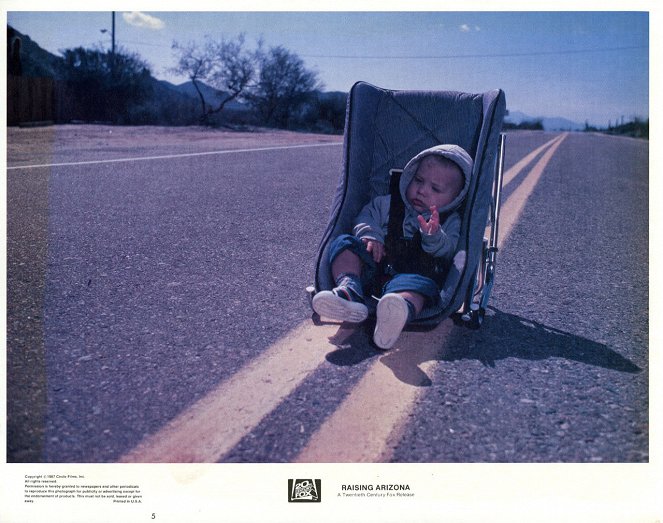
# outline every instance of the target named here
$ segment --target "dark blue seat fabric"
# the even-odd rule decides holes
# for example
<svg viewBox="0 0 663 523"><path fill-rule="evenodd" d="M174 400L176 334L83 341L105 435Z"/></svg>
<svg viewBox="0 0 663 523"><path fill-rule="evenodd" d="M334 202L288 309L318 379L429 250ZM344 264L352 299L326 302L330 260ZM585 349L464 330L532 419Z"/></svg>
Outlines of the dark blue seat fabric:
<svg viewBox="0 0 663 523"><path fill-rule="evenodd" d="M353 219L364 205L373 197L389 193L389 169L402 169L408 161L420 151L438 144L453 143L461 146L474 158L474 168L469 191L461 211L463 216L460 240L454 262L440 294L441 298L439 307L425 309L418 319L436 318L441 320L459 308L473 283L482 252L483 238L491 202L492 188L502 123L506 108L504 92L498 89L486 93L474 94L449 91L397 91L384 89L359 81L351 90L348 97L344 141L344 158L343 167L332 206L329 222L319 246L315 272L315 291L333 288L333 283L327 255L329 241L340 234L351 232Z"/></svg>

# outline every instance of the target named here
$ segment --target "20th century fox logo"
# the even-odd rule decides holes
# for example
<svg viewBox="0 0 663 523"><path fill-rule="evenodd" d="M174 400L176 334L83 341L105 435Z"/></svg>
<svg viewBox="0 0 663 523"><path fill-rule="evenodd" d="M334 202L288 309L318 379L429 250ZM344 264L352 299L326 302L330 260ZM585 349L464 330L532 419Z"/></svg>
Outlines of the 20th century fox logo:
<svg viewBox="0 0 663 523"><path fill-rule="evenodd" d="M288 502L321 502L321 479L288 479Z"/></svg>

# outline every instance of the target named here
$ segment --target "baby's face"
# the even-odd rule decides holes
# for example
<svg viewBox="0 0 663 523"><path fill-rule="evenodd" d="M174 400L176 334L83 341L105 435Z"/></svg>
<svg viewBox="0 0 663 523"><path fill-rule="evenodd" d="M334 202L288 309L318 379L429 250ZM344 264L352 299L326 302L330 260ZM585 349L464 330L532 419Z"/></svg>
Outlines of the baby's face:
<svg viewBox="0 0 663 523"><path fill-rule="evenodd" d="M459 167L442 165L433 158L427 157L421 161L415 174L406 191L406 196L410 204L420 213L429 210L432 205L439 209L451 203L459 194L463 186L463 176Z"/></svg>

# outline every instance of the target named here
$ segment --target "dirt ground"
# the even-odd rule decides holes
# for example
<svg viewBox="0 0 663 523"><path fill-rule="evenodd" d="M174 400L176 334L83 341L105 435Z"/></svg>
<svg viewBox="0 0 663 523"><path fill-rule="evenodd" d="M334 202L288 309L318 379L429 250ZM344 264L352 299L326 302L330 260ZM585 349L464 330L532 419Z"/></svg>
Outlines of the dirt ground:
<svg viewBox="0 0 663 523"><path fill-rule="evenodd" d="M37 127L7 127L7 166L31 165L35 163L59 161L91 160L120 157L129 154L134 155L143 153L156 154L180 154L220 150L322 143L339 143L343 138L339 135L314 134L259 128L238 131L226 129L216 129L199 126L183 127L140 126L79 125L68 124Z"/></svg>

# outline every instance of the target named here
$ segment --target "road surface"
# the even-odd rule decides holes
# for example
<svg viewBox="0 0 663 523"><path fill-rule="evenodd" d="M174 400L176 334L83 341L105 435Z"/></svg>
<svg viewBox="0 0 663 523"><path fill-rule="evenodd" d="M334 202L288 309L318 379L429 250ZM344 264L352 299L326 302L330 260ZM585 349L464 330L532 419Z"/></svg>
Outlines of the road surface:
<svg viewBox="0 0 663 523"><path fill-rule="evenodd" d="M371 327L337 324L312 316L303 289L313 281L314 260L341 168L341 139L279 143L259 139L228 150L224 142L146 147L127 140L116 146L52 148L14 156L9 135L7 183L8 248L8 461L59 462L175 461L218 462L648 462L648 142L582 133L517 132L508 134L501 241L491 307L480 331L469 331L444 320L435 330L408 330L390 352L379 352L370 345Z"/></svg>

